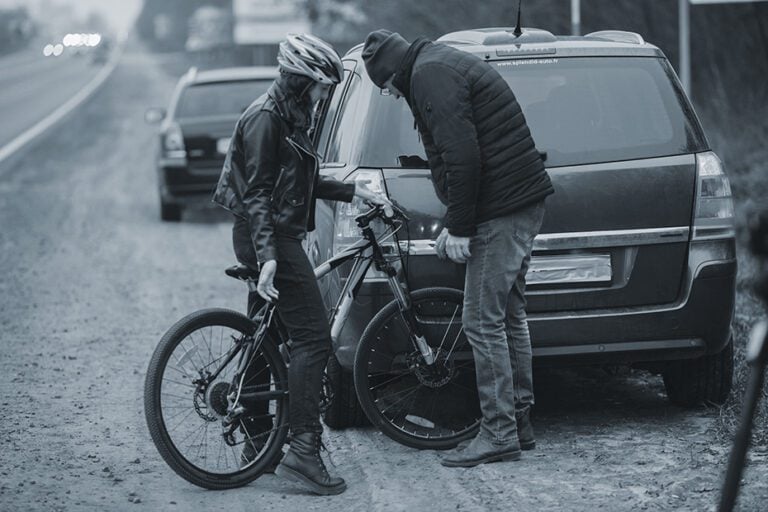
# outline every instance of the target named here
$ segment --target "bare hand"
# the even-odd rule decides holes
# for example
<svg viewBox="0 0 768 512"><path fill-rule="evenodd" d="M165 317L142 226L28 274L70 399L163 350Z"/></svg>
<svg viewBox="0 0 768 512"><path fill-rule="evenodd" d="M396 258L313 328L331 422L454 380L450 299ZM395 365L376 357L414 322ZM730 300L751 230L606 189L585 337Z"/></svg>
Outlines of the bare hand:
<svg viewBox="0 0 768 512"><path fill-rule="evenodd" d="M384 206L386 214L391 217L393 215L392 204L388 197L384 194L376 192L368 188L367 184L370 183L370 180L361 180L356 180L355 187L355 196L378 205Z"/></svg>
<svg viewBox="0 0 768 512"><path fill-rule="evenodd" d="M470 246L470 237L458 237L448 233L445 245L445 251L450 259L456 263L465 263L471 255L469 248Z"/></svg>
<svg viewBox="0 0 768 512"><path fill-rule="evenodd" d="M279 292L274 286L273 282L277 266L276 260L268 260L261 265L259 279L257 285L257 293L268 302L272 302L278 300L279 296Z"/></svg>
<svg viewBox="0 0 768 512"><path fill-rule="evenodd" d="M437 255L440 260L444 260L447 258L446 249L446 242L449 234L447 228L443 228L443 229L436 240L435 244L435 248Z"/></svg>

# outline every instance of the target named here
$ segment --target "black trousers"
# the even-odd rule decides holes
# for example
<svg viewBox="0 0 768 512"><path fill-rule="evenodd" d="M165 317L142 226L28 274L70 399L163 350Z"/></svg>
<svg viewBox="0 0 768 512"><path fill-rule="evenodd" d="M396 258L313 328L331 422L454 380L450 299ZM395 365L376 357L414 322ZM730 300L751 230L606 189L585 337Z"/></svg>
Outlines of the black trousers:
<svg viewBox="0 0 768 512"><path fill-rule="evenodd" d="M274 283L280 295L277 312L288 331L291 340L290 363L288 372L290 429L293 434L322 431L319 415L319 403L322 385L322 378L331 350L330 330L326 311L313 269L299 239L277 236L276 240L277 252L277 267ZM246 221L237 217L233 230L233 245L237 259L243 264L256 269L258 264ZM259 308L264 301L255 293L249 293L249 313L254 307ZM258 368L250 370L256 372Z"/></svg>

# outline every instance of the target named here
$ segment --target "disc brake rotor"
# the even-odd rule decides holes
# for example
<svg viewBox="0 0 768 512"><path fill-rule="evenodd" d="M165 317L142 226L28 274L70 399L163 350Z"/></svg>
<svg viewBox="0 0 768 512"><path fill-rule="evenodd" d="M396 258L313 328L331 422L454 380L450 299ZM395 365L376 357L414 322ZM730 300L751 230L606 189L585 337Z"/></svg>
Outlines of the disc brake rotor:
<svg viewBox="0 0 768 512"><path fill-rule="evenodd" d="M409 368L417 378L421 384L430 388L438 388L443 386L450 382L455 373L453 362L446 359L448 355L444 350L439 350L435 355L435 363L432 365L427 365L424 361L423 357L418 351L408 355L407 362Z"/></svg>

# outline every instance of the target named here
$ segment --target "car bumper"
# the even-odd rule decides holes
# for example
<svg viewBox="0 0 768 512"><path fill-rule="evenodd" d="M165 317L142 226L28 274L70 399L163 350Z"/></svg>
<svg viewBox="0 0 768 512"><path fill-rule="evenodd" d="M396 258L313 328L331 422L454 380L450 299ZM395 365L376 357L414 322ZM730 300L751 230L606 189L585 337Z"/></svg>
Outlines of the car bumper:
<svg viewBox="0 0 768 512"><path fill-rule="evenodd" d="M691 358L720 351L728 343L735 299L736 263L735 257L724 260L696 263L692 268L693 277L676 303L663 305L537 314L528 314L535 363L554 364L632 363ZM358 313L350 316L336 343L336 355L343 367L352 369L357 343L371 317L392 298L385 284L373 282L364 284L353 309Z"/></svg>
<svg viewBox="0 0 768 512"><path fill-rule="evenodd" d="M217 184L221 171L221 166L202 167L190 166L180 162L167 159L159 162L158 168L160 193L164 201L180 204L203 203L210 201Z"/></svg>

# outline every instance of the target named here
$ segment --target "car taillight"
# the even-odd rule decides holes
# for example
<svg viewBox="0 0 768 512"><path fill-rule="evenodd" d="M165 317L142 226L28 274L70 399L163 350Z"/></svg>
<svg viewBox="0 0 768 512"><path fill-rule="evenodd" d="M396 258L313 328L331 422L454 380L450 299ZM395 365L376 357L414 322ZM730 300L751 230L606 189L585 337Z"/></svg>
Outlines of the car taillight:
<svg viewBox="0 0 768 512"><path fill-rule="evenodd" d="M712 152L705 152L696 155L697 175L697 191L695 215L693 225L693 240L703 240L723 238L730 238L735 236L734 219L734 209L730 184L722 166L720 159Z"/></svg>
<svg viewBox="0 0 768 512"><path fill-rule="evenodd" d="M361 239L361 231L355 220L357 216L369 210L368 206L360 198L356 197L351 203L337 202L336 206L335 227L333 245L333 251L334 255L339 253ZM381 170L365 169L360 169L351 174L345 181L366 182L366 186L373 191L386 194L383 176ZM371 267L366 276L365 281L386 279L384 274ZM373 231L378 235L382 234L386 229L382 222L376 221L372 224ZM385 253L395 249L394 241L391 239L381 245Z"/></svg>
<svg viewBox="0 0 768 512"><path fill-rule="evenodd" d="M165 131L163 137L163 151L166 158L186 158L186 153L183 134L181 128L177 122L171 122Z"/></svg>

